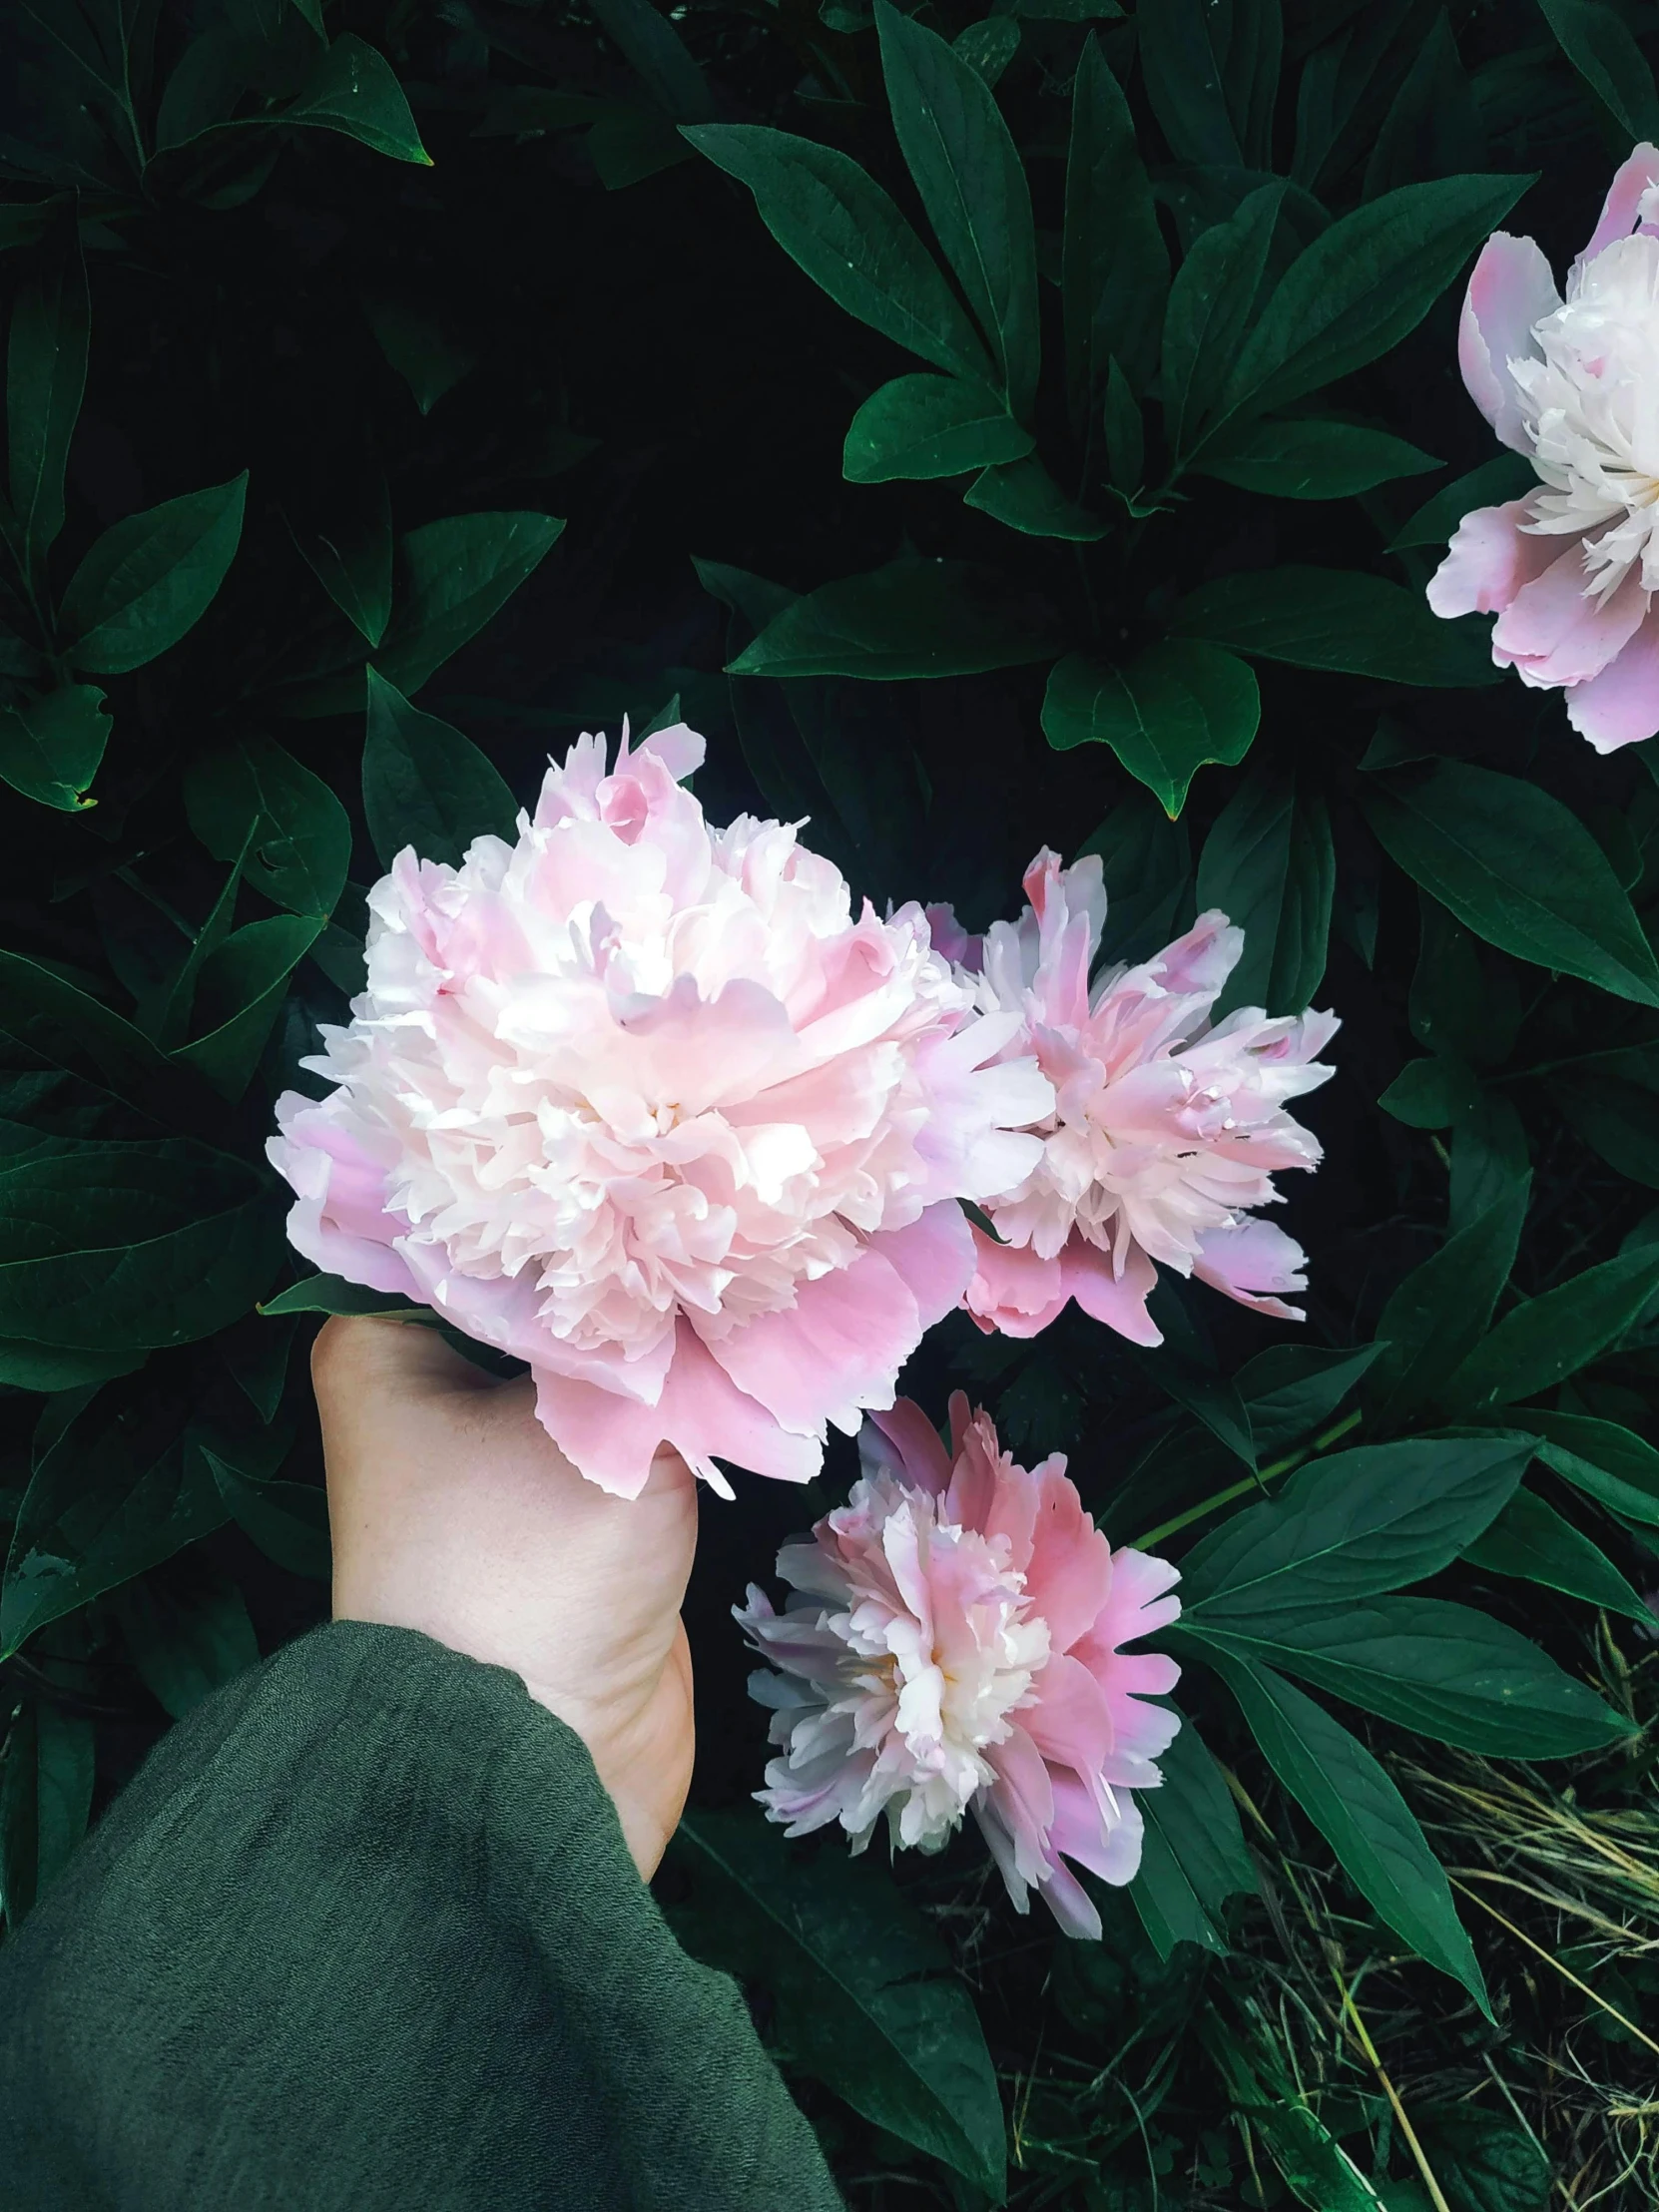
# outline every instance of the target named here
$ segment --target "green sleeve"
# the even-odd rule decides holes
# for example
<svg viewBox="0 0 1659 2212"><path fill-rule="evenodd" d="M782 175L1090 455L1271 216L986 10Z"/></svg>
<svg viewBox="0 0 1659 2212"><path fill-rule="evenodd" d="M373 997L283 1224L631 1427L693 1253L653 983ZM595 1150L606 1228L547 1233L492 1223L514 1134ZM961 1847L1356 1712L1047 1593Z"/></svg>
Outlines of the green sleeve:
<svg viewBox="0 0 1659 2212"><path fill-rule="evenodd" d="M812 2133L757 2039L736 1984L685 1956L639 1879L584 1746L507 1672L473 1663L412 1632L341 1622L309 1634L216 1696L170 1733L0 1957L0 2171L10 2212L836 2212L839 2203Z"/></svg>

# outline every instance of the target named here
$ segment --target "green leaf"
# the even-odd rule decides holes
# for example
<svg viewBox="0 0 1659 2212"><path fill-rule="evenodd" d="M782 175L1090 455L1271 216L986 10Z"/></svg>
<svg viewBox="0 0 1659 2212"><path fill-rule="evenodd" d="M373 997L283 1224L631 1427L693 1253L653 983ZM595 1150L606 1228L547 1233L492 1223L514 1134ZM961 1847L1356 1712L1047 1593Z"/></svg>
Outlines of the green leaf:
<svg viewBox="0 0 1659 2212"><path fill-rule="evenodd" d="M1603 1053L1584 1066L1563 1071L1547 1080L1548 1094L1577 1133L1619 1173L1651 1188L1659 1188L1659 1050L1637 1047Z"/></svg>
<svg viewBox="0 0 1659 2212"><path fill-rule="evenodd" d="M1628 140L1647 141L1659 134L1659 97L1651 69L1631 30L1614 9L1595 0L1539 0L1540 9L1567 59Z"/></svg>
<svg viewBox="0 0 1659 2212"><path fill-rule="evenodd" d="M103 1393L73 1418L39 1459L19 1510L0 1592L0 1656L8 1656L38 1629L150 1568L223 1523L226 1516L198 1444L187 1434L156 1428L154 1418L132 1422Z"/></svg>
<svg viewBox="0 0 1659 2212"><path fill-rule="evenodd" d="M1019 50L1020 34L1017 21L1007 16L991 16L969 26L952 41L953 51L990 87L994 87Z"/></svg>
<svg viewBox="0 0 1659 2212"><path fill-rule="evenodd" d="M319 1485L263 1478L234 1467L209 1447L202 1453L211 1471L223 1509L266 1554L288 1572L325 1582L332 1573L326 1495Z"/></svg>
<svg viewBox="0 0 1659 2212"><path fill-rule="evenodd" d="M86 376L90 313L76 203L72 195L49 210L37 263L18 289L12 304L7 357L6 410L10 504L30 572L38 574L63 527L65 470L71 438L79 415Z"/></svg>
<svg viewBox="0 0 1659 2212"><path fill-rule="evenodd" d="M1041 360L1035 238L1028 185L1017 151L988 85L943 39L881 0L875 0L875 18L894 131L934 232L991 348L1010 411L1023 422L1034 404Z"/></svg>
<svg viewBox="0 0 1659 2212"><path fill-rule="evenodd" d="M418 1313L424 1311L409 1300L321 1274L308 1277L262 1303L260 1310L263 1317L272 1318L310 1313L353 1316Z"/></svg>
<svg viewBox="0 0 1659 2212"><path fill-rule="evenodd" d="M1464 1359L1443 1386L1446 1403L1479 1411L1542 1393L1615 1347L1659 1288L1659 1247L1648 1246L1618 1255L1517 1307Z"/></svg>
<svg viewBox="0 0 1659 2212"><path fill-rule="evenodd" d="M204 959L196 979L196 1016L212 1025L176 1050L176 1058L195 1069L224 1096L235 1101L246 1090L286 994L287 979L325 926L319 914L271 916L238 929Z"/></svg>
<svg viewBox="0 0 1659 2212"><path fill-rule="evenodd" d="M878 1869L833 1849L809 1857L751 1812L689 1815L669 1850L691 1884L689 1902L668 1908L676 1932L695 1957L763 1987L774 2001L777 2038L787 2062L820 2079L868 2120L941 2161L999 2202L1004 2186L1004 2129L996 2080L968 1992L950 1971L944 1945Z"/></svg>
<svg viewBox="0 0 1659 2212"><path fill-rule="evenodd" d="M1161 1787L1136 1798L1145 1822L1141 1862L1129 1894L1160 1956L1167 1959L1178 1942L1187 1941L1223 1956L1228 1950L1221 1911L1230 1895L1259 1893L1258 1873L1245 1847L1237 1811L1221 1771L1189 1722L1184 1722L1177 1737L1160 1757Z"/></svg>
<svg viewBox="0 0 1659 2212"><path fill-rule="evenodd" d="M681 122L699 122L714 114L714 102L702 72L670 20L647 0L595 0L593 12L665 114Z"/></svg>
<svg viewBox="0 0 1659 2212"><path fill-rule="evenodd" d="M984 471L964 496L964 502L1023 534L1075 542L1095 542L1107 534L1107 524L1064 495L1034 453Z"/></svg>
<svg viewBox="0 0 1659 2212"><path fill-rule="evenodd" d="M1312 1461L1292 1475L1277 1495L1237 1513L1199 1542L1182 1562L1183 1622L1193 1630L1266 1634L1277 1612L1297 1613L1311 1605L1348 1603L1424 1578L1445 1568L1502 1509L1532 1456L1531 1438L1505 1434L1475 1434L1367 1446Z"/></svg>
<svg viewBox="0 0 1659 2212"><path fill-rule="evenodd" d="M994 379L990 358L942 274L888 195L851 159L833 149L768 127L738 124L689 127L681 133L695 148L754 193L761 218L786 252L841 308L940 369L983 384Z"/></svg>
<svg viewBox="0 0 1659 2212"><path fill-rule="evenodd" d="M91 686L68 684L15 710L0 710L0 778L27 798L60 811L76 813L95 803L84 798L102 760L111 727L103 691Z"/></svg>
<svg viewBox="0 0 1659 2212"><path fill-rule="evenodd" d="M1116 797L1103 823L1078 848L1077 858L1093 852L1101 856L1108 901L1100 955L1108 961L1134 964L1166 945L1177 932L1173 924L1192 877L1186 826L1174 822L1142 786L1134 785Z"/></svg>
<svg viewBox="0 0 1659 2212"><path fill-rule="evenodd" d="M1141 59L1150 104L1177 160L1214 169L1264 168L1270 165L1272 116L1279 75L1282 40L1279 0L1233 0L1222 10L1201 0L1163 0L1136 13Z"/></svg>
<svg viewBox="0 0 1659 2212"><path fill-rule="evenodd" d="M322 15L322 0L289 0L289 3L320 38L326 36Z"/></svg>
<svg viewBox="0 0 1659 2212"><path fill-rule="evenodd" d="M1217 1020L1241 1005L1265 1006L1272 1015L1299 1014L1308 1007L1325 974L1337 866L1325 797L1295 777L1260 766L1252 769L1213 826L1200 857L1195 894L1200 911L1218 907L1245 932L1244 951L1212 1010Z"/></svg>
<svg viewBox="0 0 1659 2212"><path fill-rule="evenodd" d="M1200 586L1177 605L1171 633L1302 668L1337 671L1408 685L1463 688L1488 686L1497 680L1483 627L1469 630L1433 617L1420 595L1369 574L1325 568L1287 566L1232 574Z"/></svg>
<svg viewBox="0 0 1659 2212"><path fill-rule="evenodd" d="M1163 642L1148 648L1119 670L1080 654L1067 655L1051 672L1042 710L1042 727L1050 745L1062 751L1091 741L1108 744L1131 775L1153 793L1173 820L1181 812L1193 777L1205 763L1237 764L1250 749L1260 718L1260 699L1254 675L1243 661L1220 649Z"/></svg>
<svg viewBox="0 0 1659 2212"><path fill-rule="evenodd" d="M1379 1105L1393 1118L1410 1127L1432 1131L1449 1127L1470 1111L1479 1094L1478 1082L1465 1062L1449 1057L1431 1056L1409 1062L1379 1099Z"/></svg>
<svg viewBox="0 0 1659 2212"><path fill-rule="evenodd" d="M275 119L285 127L321 128L340 133L393 160L429 167L432 161L423 146L401 85L380 52L347 32L336 37L320 57L297 98Z"/></svg>
<svg viewBox="0 0 1659 2212"><path fill-rule="evenodd" d="M1270 1766L1330 1844L1357 1887L1383 1919L1422 1956L1463 1984L1490 2019L1490 2008L1478 1963L1455 1912L1448 1883L1404 1800L1371 1753L1313 1700L1270 1671L1208 1647L1203 1654L1232 1690Z"/></svg>
<svg viewBox="0 0 1659 2212"><path fill-rule="evenodd" d="M1231 368L1221 413L1276 410L1378 359L1407 335L1527 188L1529 176L1455 176L1404 186L1344 215L1305 249L1281 279Z"/></svg>
<svg viewBox="0 0 1659 2212"><path fill-rule="evenodd" d="M1659 1627L1659 1619L1604 1552L1567 1519L1530 1489L1518 1488L1496 1520L1467 1548L1463 1557L1471 1565L1490 1573L1536 1583L1633 1619L1650 1628Z"/></svg>
<svg viewBox="0 0 1659 2212"><path fill-rule="evenodd" d="M422 417L477 366L478 356L470 348L447 335L437 322L404 302L387 297L370 297L364 301L364 314L387 361L408 388Z"/></svg>
<svg viewBox="0 0 1659 2212"><path fill-rule="evenodd" d="M1631 1430L1608 1420L1529 1407L1520 1418L1540 1439L1538 1456L1554 1473L1630 1521L1659 1527L1659 1451Z"/></svg>
<svg viewBox="0 0 1659 2212"><path fill-rule="evenodd" d="M1208 441L1194 466L1199 471L1254 493L1303 500L1330 500L1354 495L1394 479L1427 472L1443 465L1428 453L1389 433L1340 421L1272 419L1253 422Z"/></svg>
<svg viewBox="0 0 1659 2212"><path fill-rule="evenodd" d="M1534 1759L1563 1757L1603 1748L1634 1732L1630 1723L1513 1629L1471 1608L1413 1595L1276 1609L1261 1625L1244 1620L1220 1630L1208 1617L1187 1623L1187 1632L1254 1665L1267 1665L1294 1674L1362 1709L1430 1738L1486 1757Z"/></svg>
<svg viewBox="0 0 1659 2212"><path fill-rule="evenodd" d="M227 1576L209 1571L181 1589L149 1578L137 1578L121 1590L115 1607L125 1643L140 1677L172 1719L181 1719L224 1684L260 1662L259 1646L241 1592Z"/></svg>
<svg viewBox="0 0 1659 2212"><path fill-rule="evenodd" d="M1456 2212L1546 2212L1556 2195L1550 2161L1529 2134L1505 2116L1484 2116L1465 2103L1455 2108L1458 2116L1434 2116L1419 2130L1433 2169Z"/></svg>
<svg viewBox="0 0 1659 2212"><path fill-rule="evenodd" d="M384 476L376 470L365 477L354 499L340 502L340 510L323 515L290 514L289 522L297 548L331 599L372 647L380 643L390 617L393 585L393 541L389 501Z"/></svg>
<svg viewBox="0 0 1659 2212"><path fill-rule="evenodd" d="M182 639L202 617L220 589L240 543L248 479L247 472L229 482L170 500L111 526L91 547L68 584L60 612L60 629L70 641L66 655L77 667L101 674L121 674L145 665Z"/></svg>
<svg viewBox="0 0 1659 2212"><path fill-rule="evenodd" d="M10 1038L52 1066L92 1078L135 1106L157 1109L167 1121L187 1119L186 1086L166 1058L142 1031L60 974L21 954L0 949L0 1037Z"/></svg>
<svg viewBox="0 0 1659 2212"><path fill-rule="evenodd" d="M1234 1378L1247 1409L1259 1459L1270 1460L1310 1434L1331 1415L1368 1373L1385 1347L1378 1343L1347 1351L1277 1344L1246 1363Z"/></svg>
<svg viewBox="0 0 1659 2212"><path fill-rule="evenodd" d="M498 613L556 544L565 526L563 520L532 511L503 511L450 517L412 529L398 541L394 611L375 658L380 674L407 695L413 695L429 677ZM305 717L356 711L364 695L361 662L354 657L350 668L298 685L285 701L288 712Z"/></svg>
<svg viewBox="0 0 1659 2212"><path fill-rule="evenodd" d="M805 593L771 620L728 667L731 674L774 677L844 676L868 680L940 677L984 672L1043 659L1056 649L1049 610L1008 587L1003 577L962 562L911 558Z"/></svg>
<svg viewBox="0 0 1659 2212"><path fill-rule="evenodd" d="M1031 451L1033 438L1008 412L1002 400L987 387L951 377L919 372L898 377L881 386L858 410L846 432L841 469L846 480L860 483L943 478L1017 459Z"/></svg>
<svg viewBox="0 0 1659 2212"><path fill-rule="evenodd" d="M1480 938L1537 965L1577 976L1639 1004L1659 1005L1659 964L1619 881L1594 836L1561 803L1535 784L1454 760L1440 760L1429 770L1367 783L1362 797L1368 820L1390 858Z"/></svg>
<svg viewBox="0 0 1659 2212"><path fill-rule="evenodd" d="M1413 514L1394 536L1386 549L1394 553L1411 547L1446 544L1465 515L1478 507L1508 502L1536 489L1539 481L1528 457L1505 451L1440 489Z"/></svg>
<svg viewBox="0 0 1659 2212"><path fill-rule="evenodd" d="M95 1780L95 1729L91 1718L42 1701L35 1708L37 1748L38 1831L36 1897L62 1872L88 1828Z"/></svg>
<svg viewBox="0 0 1659 2212"><path fill-rule="evenodd" d="M296 913L324 917L331 912L344 887L352 842L349 819L329 788L273 739L254 735L196 759L185 780L185 805L192 830L215 858L228 861L239 857L256 826L259 833L246 865L247 878L271 899Z"/></svg>
<svg viewBox="0 0 1659 2212"><path fill-rule="evenodd" d="M1124 95L1092 34L1085 44L1075 79L1065 192L1062 275L1068 377L1074 418L1080 422L1114 355L1134 390L1143 389L1156 366L1162 316L1169 285L1169 255L1159 226L1150 184L1136 145L1134 124Z"/></svg>
<svg viewBox="0 0 1659 2212"><path fill-rule="evenodd" d="M1447 1240L1439 1252L1403 1279L1388 1300L1378 1323L1378 1339L1385 1347L1367 1390L1376 1420L1384 1427L1396 1426L1413 1407L1438 1398L1451 1375L1482 1338L1511 1271L1528 1203L1529 1185L1525 1180L1507 1190L1479 1217Z"/></svg>
<svg viewBox="0 0 1659 2212"><path fill-rule="evenodd" d="M0 1341L0 1382L14 1388L47 1394L94 1385L136 1371L148 1356L143 1352L72 1351L9 1339Z"/></svg>
<svg viewBox="0 0 1659 2212"><path fill-rule="evenodd" d="M1229 220L1202 232L1192 244L1170 289L1164 324L1161 380L1166 437L1178 471L1197 447L1221 398L1255 308L1285 195L1284 183L1276 181L1250 193Z"/></svg>
<svg viewBox="0 0 1659 2212"><path fill-rule="evenodd" d="M282 1249L281 1219L266 1179L240 1161L193 1138L43 1146L17 1164L0 1165L0 1335L32 1343L96 1352L158 1349L210 1337L252 1306L276 1273Z"/></svg>
<svg viewBox="0 0 1659 2212"><path fill-rule="evenodd" d="M458 866L473 838L490 833L509 841L515 836L517 810L511 792L489 759L459 732L437 718L419 712L371 667L367 673L367 720L362 772L363 807L369 833L382 867L389 868L396 852L411 844L420 857Z"/></svg>

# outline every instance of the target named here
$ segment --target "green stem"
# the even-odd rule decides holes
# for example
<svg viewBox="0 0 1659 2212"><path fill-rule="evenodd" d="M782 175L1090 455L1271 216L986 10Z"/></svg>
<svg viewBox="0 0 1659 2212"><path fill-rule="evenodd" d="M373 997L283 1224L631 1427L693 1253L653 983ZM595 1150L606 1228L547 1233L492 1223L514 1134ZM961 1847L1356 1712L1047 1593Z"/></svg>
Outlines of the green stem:
<svg viewBox="0 0 1659 2212"><path fill-rule="evenodd" d="M1315 1439L1312 1444L1211 1495L1189 1509L1132 1540L1130 1548L1145 1549L1159 1543L1220 1507L1254 1491L1261 1484L1285 1474L1304 1462L1312 1453L1322 1451L1360 1423L1362 1415L1357 1408Z"/></svg>

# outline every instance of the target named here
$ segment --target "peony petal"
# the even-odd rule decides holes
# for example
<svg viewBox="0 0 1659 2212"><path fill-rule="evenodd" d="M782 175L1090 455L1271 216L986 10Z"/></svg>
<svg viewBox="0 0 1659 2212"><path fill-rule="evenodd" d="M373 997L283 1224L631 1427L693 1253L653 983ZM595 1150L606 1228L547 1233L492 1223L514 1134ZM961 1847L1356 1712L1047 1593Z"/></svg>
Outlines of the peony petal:
<svg viewBox="0 0 1659 2212"><path fill-rule="evenodd" d="M682 1319L672 1366L655 1408L546 1370L535 1372L538 1419L583 1475L613 1494L635 1498L643 1488L658 1450L665 1442L677 1448L695 1472L729 1494L729 1488L714 1462L717 1457L754 1472L797 1483L812 1480L822 1465L822 1446L813 1438L787 1433L765 1408L739 1390L708 1353L687 1322Z"/></svg>
<svg viewBox="0 0 1659 2212"><path fill-rule="evenodd" d="M1154 1348L1163 1342L1162 1334L1147 1312L1146 1302L1157 1281L1156 1267L1138 1245L1130 1245L1121 1276L1114 1273L1111 1256L1074 1231L1060 1257L1065 1290L1085 1312L1131 1342Z"/></svg>
<svg viewBox="0 0 1659 2212"><path fill-rule="evenodd" d="M726 1336L708 1339L709 1351L741 1390L766 1407L791 1432L822 1437L827 1419L852 1433L867 1407L892 1404L898 1372L924 1333L916 1301L896 1267L872 1243L850 1266L799 1285L793 1308L760 1316Z"/></svg>
<svg viewBox="0 0 1659 2212"><path fill-rule="evenodd" d="M1306 1255L1294 1240L1272 1223L1253 1219L1204 1233L1193 1275L1237 1302L1265 1314L1284 1320L1303 1321L1303 1311L1285 1304L1276 1294L1306 1290Z"/></svg>
<svg viewBox="0 0 1659 2212"><path fill-rule="evenodd" d="M1648 606L1638 567L1633 567L1617 590L1604 603L1586 595L1587 574L1583 544L1575 542L1539 576L1524 586L1499 616L1492 633L1493 660L1500 666L1514 665L1533 686L1551 688L1584 684L1608 665L1641 626Z"/></svg>
<svg viewBox="0 0 1659 2212"><path fill-rule="evenodd" d="M1069 1293L1062 1280L1059 1260L1043 1260L1028 1247L999 1245L974 1228L975 1273L963 1301L980 1328L1017 1338L1033 1338L1064 1309Z"/></svg>
<svg viewBox="0 0 1659 2212"><path fill-rule="evenodd" d="M1072 1768L1091 1787L1115 1746L1111 1711L1104 1689L1090 1669L1062 1652L1052 1657L1034 1685L1034 1701L1022 1716L1026 1731L1049 1764Z"/></svg>
<svg viewBox="0 0 1659 2212"><path fill-rule="evenodd" d="M922 1331L930 1329L960 1305L975 1268L974 1235L967 1220L954 1200L929 1207L917 1221L901 1229L879 1232L869 1240L868 1250L878 1255L895 1271L915 1301Z"/></svg>
<svg viewBox="0 0 1659 2212"><path fill-rule="evenodd" d="M687 725L680 723L656 731L647 736L635 750L636 755L649 754L662 761L676 782L683 782L703 766L706 755L706 740Z"/></svg>
<svg viewBox="0 0 1659 2212"><path fill-rule="evenodd" d="M1066 1474L1064 1458L1056 1458L1039 1471L1038 1501L1025 1584L1032 1603L1048 1624L1053 1652L1065 1653L1094 1625L1112 1596L1115 1560L1108 1540L1084 1510L1075 1485Z"/></svg>
<svg viewBox="0 0 1659 2212"><path fill-rule="evenodd" d="M885 1467L916 1487L936 1495L944 1489L950 1478L950 1461L937 1430L914 1401L898 1397L890 1408L871 1410L860 1437L860 1453L866 1473L876 1466ZM877 1452L872 1441L878 1438L886 1448Z"/></svg>
<svg viewBox="0 0 1659 2212"><path fill-rule="evenodd" d="M1523 396L1509 371L1510 360L1538 358L1541 351L1532 333L1535 324L1562 304L1547 260L1533 240L1498 232L1489 238L1472 271L1462 309L1458 345L1459 366L1468 391L1502 442L1526 454L1533 448L1523 417Z"/></svg>
<svg viewBox="0 0 1659 2212"><path fill-rule="evenodd" d="M1565 691L1569 724L1603 755L1659 735L1659 616L1650 611L1641 627L1595 678Z"/></svg>
<svg viewBox="0 0 1659 2212"><path fill-rule="evenodd" d="M1605 199L1594 233L1572 268L1569 277L1569 290L1584 265L1600 254L1607 245L1627 236L1636 228L1640 202L1647 189L1659 179L1659 149L1644 141L1632 151L1615 175Z"/></svg>
<svg viewBox="0 0 1659 2212"><path fill-rule="evenodd" d="M1534 581L1558 557L1555 543L1548 537L1526 532L1520 527L1529 514L1530 496L1500 505L1470 510L1453 533L1445 556L1427 584L1426 597L1432 613L1448 620L1466 614L1503 612L1524 586Z"/></svg>

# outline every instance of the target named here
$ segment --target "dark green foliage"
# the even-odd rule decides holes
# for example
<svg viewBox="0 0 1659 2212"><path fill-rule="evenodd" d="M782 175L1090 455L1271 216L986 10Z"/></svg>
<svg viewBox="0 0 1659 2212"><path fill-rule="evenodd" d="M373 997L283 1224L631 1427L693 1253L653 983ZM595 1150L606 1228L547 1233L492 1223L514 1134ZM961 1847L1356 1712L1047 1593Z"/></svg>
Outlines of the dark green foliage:
<svg viewBox="0 0 1659 2212"><path fill-rule="evenodd" d="M688 722L709 736L708 811L786 816L873 901L950 900L970 928L1011 913L1033 852L1097 853L1110 897L1102 958L1140 963L1216 906L1246 930L1221 1008L1337 1009L1336 1080L1307 1110L1328 1157L1284 1193L1312 1277L1303 1336L1164 1274L1152 1354L1071 1314L1030 1345L943 1325L906 1382L932 1412L963 1386L1022 1457L1062 1448L1100 1524L1178 1561L1182 1719L1127 1893L1096 1884L1098 1946L1011 1914L971 1832L936 1861L781 1838L750 1803L766 1753L728 1608L786 1534L844 1494L845 1451L807 1500L757 1482L708 1511L690 1610L702 1701L698 1793L663 1889L687 1942L742 1976L857 2207L1421 2207L1426 2187L1344 2002L1398 1991L1393 2074L1451 2212L1541 2206L1541 2154L1588 2028L1528 2088L1522 2052L1536 1992L1465 1873L1483 1848L1446 1813L1474 1772L1487 1821L1508 1783L1645 1852L1659 1491L1659 783L1643 748L1601 758L1490 657L1486 620L1433 618L1422 587L1462 516L1534 482L1467 401L1453 369L1460 284L1493 228L1535 234L1563 272L1633 138L1659 130L1651 14L1622 0L1547 0L1522 10L1412 0L1037 0L760 7L710 0L20 0L0 13L0 792L10 832L0 938L0 1887L14 1926L157 1729L326 1608L328 1529L304 1355L319 1316L411 1310L295 1262L266 1149L275 1103L361 983L366 890L402 848L443 863L514 821L577 731ZM1636 2184L1580 2131L1548 2146L1592 2201ZM1659 2000L1631 1967L1615 2003L1650 2034Z"/></svg>

